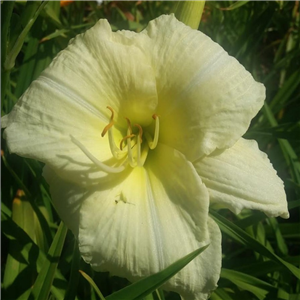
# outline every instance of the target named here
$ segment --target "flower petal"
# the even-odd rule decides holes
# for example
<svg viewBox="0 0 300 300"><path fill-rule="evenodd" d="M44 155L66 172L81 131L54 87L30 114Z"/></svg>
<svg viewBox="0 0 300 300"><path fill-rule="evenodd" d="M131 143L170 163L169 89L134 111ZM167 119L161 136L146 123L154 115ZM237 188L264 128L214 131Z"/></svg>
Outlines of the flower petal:
<svg viewBox="0 0 300 300"><path fill-rule="evenodd" d="M56 181L50 181L52 198L60 214L69 210L59 203L64 196L67 203L80 210L79 244L81 253L85 260L97 270L102 271L109 271L113 274L135 281L161 270L190 252L209 243L211 244L206 250L165 285L166 289L176 291L187 299L206 299L211 290L215 289L221 266L221 237L218 227L208 216L208 194L193 166L178 152L160 144L153 152L146 168L137 167L123 180L114 184L95 187L88 190L83 198L71 198L74 193L81 195L85 192L73 191L70 184ZM77 223L67 219L78 218L78 214L64 213L64 218L70 224ZM65 183L66 187L62 188Z"/></svg>
<svg viewBox="0 0 300 300"><path fill-rule="evenodd" d="M207 187L209 191L211 203L220 207L224 207L228 208L237 214L244 208L260 210L273 217L280 216L284 218L289 217L283 183L272 166L266 154L259 150L256 141L250 140L240 139L235 145L219 154L213 154L198 161L194 164L200 177Z"/></svg>
<svg viewBox="0 0 300 300"><path fill-rule="evenodd" d="M45 166L43 170L43 176L46 180L49 185L50 189L51 199L54 206L57 212L68 228L72 230L75 236L79 235L78 234L79 218L80 207L86 196L87 190L79 186L61 179L52 169L47 166Z"/></svg>
<svg viewBox="0 0 300 300"><path fill-rule="evenodd" d="M101 161L106 161L112 158L107 137L101 138L102 129L109 123L111 113L106 107L111 106L115 112L115 122L114 131L119 142L126 133L127 125L125 116L142 125L147 125L152 122L152 115L157 104L156 82L150 62L142 51L133 45L128 46L128 36L113 33L107 21L102 19L92 28L85 33L76 37L65 50L59 53L51 64L23 95L10 114L4 117L2 121L2 127L7 127L4 134L10 151L22 156L34 158L43 162L60 172L61 177L81 183L80 173L84 173L96 180L104 174L95 170L93 164L87 157L71 140L71 135L77 139L97 158Z"/></svg>
<svg viewBox="0 0 300 300"><path fill-rule="evenodd" d="M159 103L157 110L161 120L160 141L177 149L183 153L192 161L211 153L217 148L224 148L232 146L246 131L252 118L256 115L262 105L265 98L265 89L263 85L254 81L252 77L236 59L230 56L216 43L204 34L191 28L176 20L173 15L169 16L164 15L150 22L143 34L151 38L146 50L152 58L152 63L156 72Z"/></svg>

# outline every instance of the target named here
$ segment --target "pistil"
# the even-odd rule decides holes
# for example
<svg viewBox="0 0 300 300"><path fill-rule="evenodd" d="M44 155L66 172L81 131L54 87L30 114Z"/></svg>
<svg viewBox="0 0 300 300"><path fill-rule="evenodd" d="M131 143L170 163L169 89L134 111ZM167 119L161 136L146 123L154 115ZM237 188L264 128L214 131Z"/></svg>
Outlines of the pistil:
<svg viewBox="0 0 300 300"><path fill-rule="evenodd" d="M119 173L123 171L124 171L125 167L122 165L118 167L111 167L98 160L95 156L88 151L84 145L71 135L71 141L80 148L85 155L96 165L98 166L100 170L105 172L108 173Z"/></svg>

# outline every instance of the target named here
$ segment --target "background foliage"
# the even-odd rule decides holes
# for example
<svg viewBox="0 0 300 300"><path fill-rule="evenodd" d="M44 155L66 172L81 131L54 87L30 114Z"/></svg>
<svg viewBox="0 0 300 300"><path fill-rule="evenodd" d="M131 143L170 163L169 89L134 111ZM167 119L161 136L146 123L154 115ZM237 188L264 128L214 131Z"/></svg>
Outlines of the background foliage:
<svg viewBox="0 0 300 300"><path fill-rule="evenodd" d="M293 300L300 299L299 267L300 257L300 222L299 218L300 200L300 164L299 160L300 140L300 63L299 2L290 1L252 2L212 1L206 3L200 29L221 45L250 71L258 81L263 82L268 90L266 104L254 120L245 137L258 140L261 150L266 151L280 177L284 180L291 216L288 220L269 218L259 212L245 211L237 217L227 211L211 212L212 217L218 222L223 234L223 267L218 289L212 294L211 299L288 299ZM82 261L78 252L76 240L60 221L50 202L48 187L41 174L43 165L39 162L9 154L4 140L2 140L2 193L2 253L1 257L2 299L104 299L89 282L95 283L105 297L129 284L126 280L110 276L106 273L96 273ZM1 115L7 114L32 81L45 69L60 50L65 48L71 38L91 27L99 18L108 18L113 30L122 29L141 31L150 20L162 14L172 12L173 2L124 2L112 1L99 4L93 1L35 2L5 2L1 3L2 41L1 51L2 69L2 98ZM140 294L146 299L180 299L176 293L163 293L160 288L150 295ZM138 299L130 290L123 299ZM139 287L149 291L150 280ZM85 272L82 277L78 270Z"/></svg>

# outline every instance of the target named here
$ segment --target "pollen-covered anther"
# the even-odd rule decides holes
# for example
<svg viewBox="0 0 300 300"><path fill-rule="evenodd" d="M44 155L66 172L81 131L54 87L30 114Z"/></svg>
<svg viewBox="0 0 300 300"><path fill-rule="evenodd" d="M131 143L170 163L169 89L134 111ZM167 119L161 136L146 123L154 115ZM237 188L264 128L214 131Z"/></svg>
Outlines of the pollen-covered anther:
<svg viewBox="0 0 300 300"><path fill-rule="evenodd" d="M111 116L109 124L105 126L101 134L102 137L104 137L107 131L114 125L114 120L113 122L114 117L114 113L113 109L109 106L106 107L111 111Z"/></svg>

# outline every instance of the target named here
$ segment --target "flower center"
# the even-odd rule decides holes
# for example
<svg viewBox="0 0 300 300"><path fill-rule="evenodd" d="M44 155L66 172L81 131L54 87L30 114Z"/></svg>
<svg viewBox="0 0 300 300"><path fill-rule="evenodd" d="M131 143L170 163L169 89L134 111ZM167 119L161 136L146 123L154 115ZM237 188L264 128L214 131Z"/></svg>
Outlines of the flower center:
<svg viewBox="0 0 300 300"><path fill-rule="evenodd" d="M154 113L152 117L154 121L154 134L153 139L147 130L144 132L142 127L138 124L134 124L134 131L130 119L126 118L127 124L127 133L121 140L118 147L115 141L113 132L114 120L114 110L108 106L107 107L111 112L111 117L109 123L104 128L100 136L104 137L108 132L109 147L114 158L122 163L115 166L109 166L100 161L85 148L85 146L72 136L71 137L72 142L80 148L90 160L94 163L103 171L109 173L118 173L123 171L128 163L133 168L137 166L142 167L146 160L149 150L155 149L157 145L159 136L159 117ZM143 135L145 138L143 141Z"/></svg>

